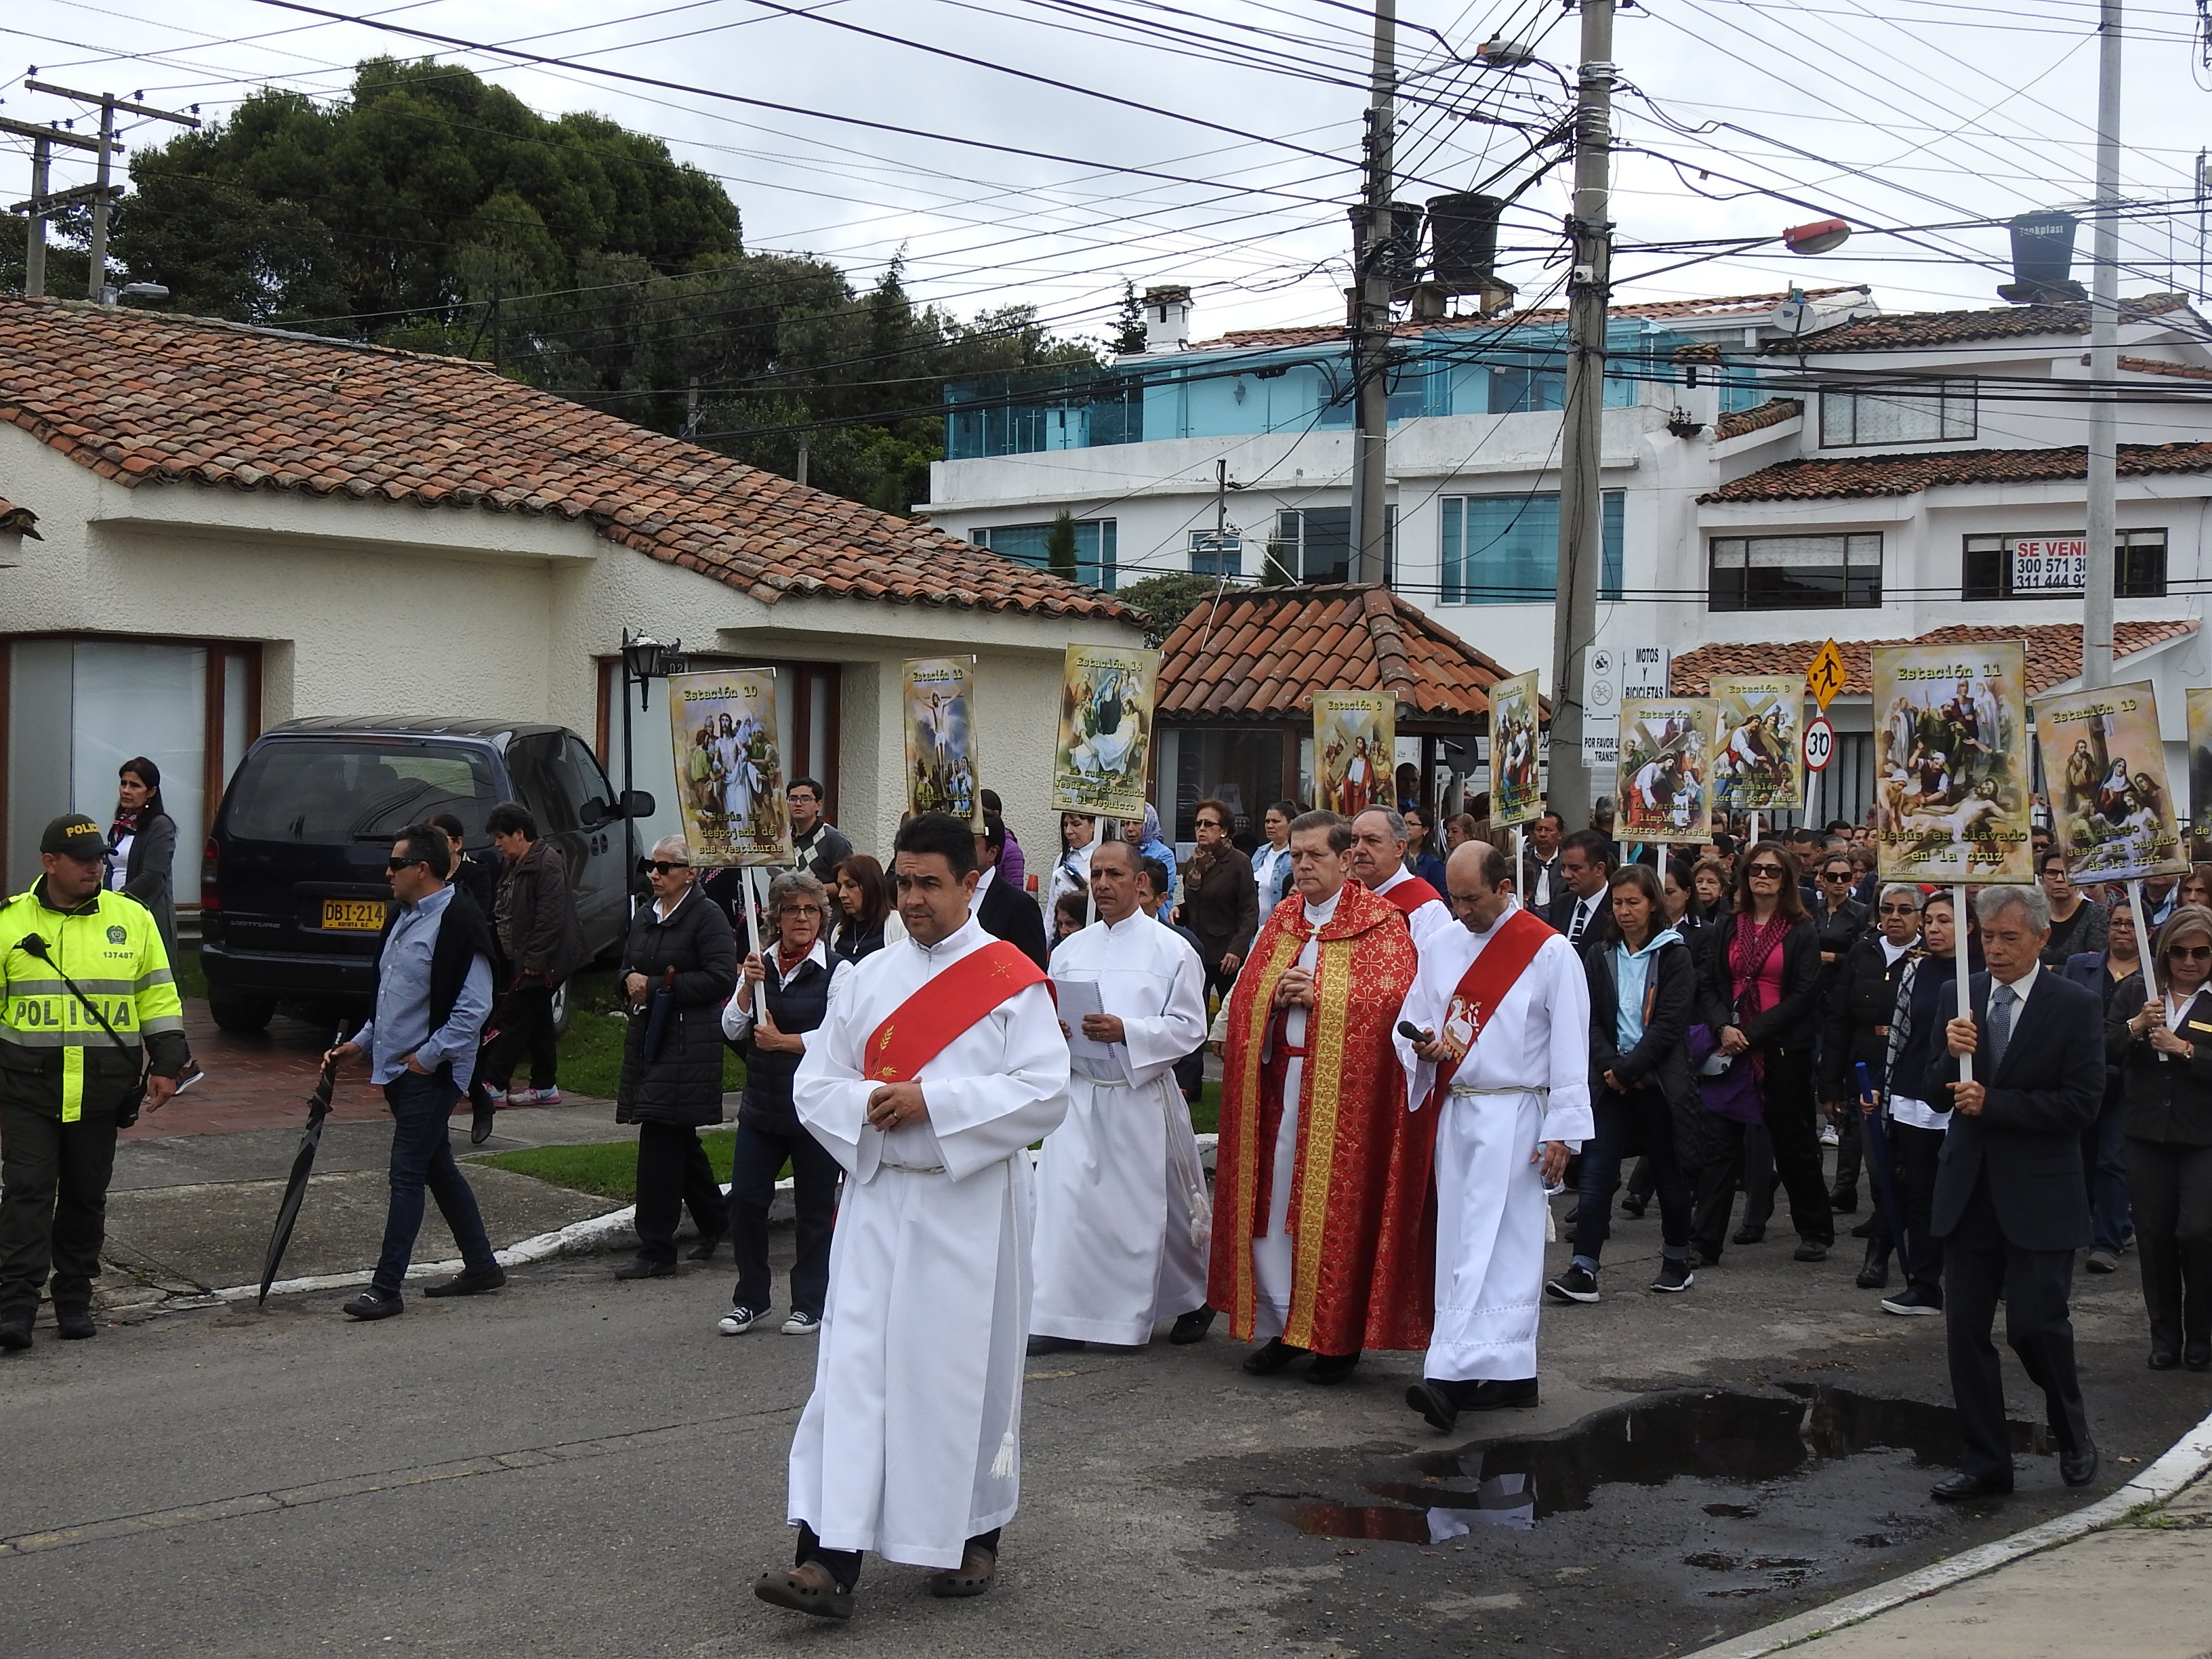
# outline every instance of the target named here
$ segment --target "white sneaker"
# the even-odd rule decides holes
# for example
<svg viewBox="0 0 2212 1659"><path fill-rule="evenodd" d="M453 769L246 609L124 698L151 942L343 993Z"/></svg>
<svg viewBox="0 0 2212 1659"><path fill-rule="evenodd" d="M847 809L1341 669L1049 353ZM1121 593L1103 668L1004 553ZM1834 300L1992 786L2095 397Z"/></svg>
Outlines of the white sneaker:
<svg viewBox="0 0 2212 1659"><path fill-rule="evenodd" d="M1831 1147L1839 1146L1839 1132L1833 1124L1824 1125L1820 1132L1819 1141L1820 1146Z"/></svg>
<svg viewBox="0 0 2212 1659"><path fill-rule="evenodd" d="M738 1304L718 1322L717 1328L720 1333L726 1335L735 1335L745 1333L768 1316L767 1310L757 1310Z"/></svg>
<svg viewBox="0 0 2212 1659"><path fill-rule="evenodd" d="M805 1335L818 1334L821 1322L816 1316L801 1311L794 1311L783 1323L781 1328L782 1334Z"/></svg>

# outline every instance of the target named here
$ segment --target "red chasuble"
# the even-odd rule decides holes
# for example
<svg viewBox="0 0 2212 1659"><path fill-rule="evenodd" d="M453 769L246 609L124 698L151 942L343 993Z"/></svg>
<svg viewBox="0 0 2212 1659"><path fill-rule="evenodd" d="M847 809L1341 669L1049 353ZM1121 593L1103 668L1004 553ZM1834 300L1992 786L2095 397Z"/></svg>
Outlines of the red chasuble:
<svg viewBox="0 0 2212 1659"><path fill-rule="evenodd" d="M1405 920L1395 905L1354 881L1345 884L1334 917L1319 933L1316 1006L1309 1011L1288 1226L1294 1238L1295 1277L1283 1341L1327 1354L1349 1354L1363 1348L1417 1349L1427 1346L1433 1313L1435 1210L1431 1168L1436 1114L1409 1112L1391 1034L1418 963ZM1254 1332L1256 1291L1251 1244L1267 1228L1286 1057L1271 1005L1276 984L1312 934L1295 892L1265 922L1231 994L1224 1053L1208 1302L1230 1315L1232 1334L1248 1340ZM1270 1024L1277 1026L1273 1055L1263 1059Z"/></svg>

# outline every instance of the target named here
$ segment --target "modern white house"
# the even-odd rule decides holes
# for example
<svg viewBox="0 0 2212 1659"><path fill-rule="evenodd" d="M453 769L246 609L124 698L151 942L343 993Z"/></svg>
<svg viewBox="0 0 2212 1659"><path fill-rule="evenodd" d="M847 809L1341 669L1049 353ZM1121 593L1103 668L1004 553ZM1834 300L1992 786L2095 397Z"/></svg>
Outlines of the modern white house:
<svg viewBox="0 0 2212 1659"><path fill-rule="evenodd" d="M199 894L201 837L246 747L263 727L301 716L420 716L560 723L579 733L619 787L623 774L620 645L626 629L676 642L693 667L775 666L785 767L826 783L832 815L865 852L886 848L904 806L903 659L952 653L977 656L984 781L1003 794L1016 835L1032 848L1056 848L1057 817L1045 807L1066 646L1137 642L1137 623L1115 600L945 536L506 380L481 364L217 322L43 300L0 297L0 849L11 891L35 873L40 826L67 809L107 814L123 760L154 757L180 832L175 885L187 907ZM636 785L659 800L646 840L675 829L675 777L662 682L635 718Z"/></svg>
<svg viewBox="0 0 2212 1659"><path fill-rule="evenodd" d="M1741 672L1802 671L1821 642L1905 640L1955 625L2034 629L2080 619L2088 307L2069 302L1886 316L1865 286L1618 307L1611 326L1601 453L1605 511L1599 641L1619 648L1660 645L1679 658L1720 646ZM1177 289L1148 294L1148 349L1063 387L973 383L950 393L946 459L933 467L928 517L968 540L1036 562L1056 512L1076 517L1083 578L1103 588L1173 569L1255 581L1267 558L1299 582L1343 580L1349 539L1351 416L1344 336L1339 329L1255 330L1191 344L1188 295ZM1391 587L1508 670L1549 669L1556 590L1557 471L1564 381L1563 313L1401 323L1391 398ZM2212 482L2212 330L2182 295L2130 300L2123 322L2118 599L2124 678L2154 678L2179 785L2184 686L2212 683L2201 631ZM1856 817L1872 782L1863 692L1830 711L1844 737L1822 813ZM2039 690L2068 684L2080 665L2077 632L2072 667L2049 659Z"/></svg>

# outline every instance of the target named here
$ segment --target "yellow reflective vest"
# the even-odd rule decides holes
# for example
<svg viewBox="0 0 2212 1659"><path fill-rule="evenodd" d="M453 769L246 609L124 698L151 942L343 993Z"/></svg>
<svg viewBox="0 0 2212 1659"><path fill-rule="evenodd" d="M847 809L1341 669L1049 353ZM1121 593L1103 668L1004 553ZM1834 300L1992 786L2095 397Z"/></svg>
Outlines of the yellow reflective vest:
<svg viewBox="0 0 2212 1659"><path fill-rule="evenodd" d="M9 900L0 912L0 1047L7 1050L0 1060L10 1085L25 1072L58 1077L61 1121L79 1121L83 1113L87 1053L95 1048L115 1054L115 1042L61 975L66 973L126 1047L171 1034L181 1046L183 1006L154 916L143 905L125 895L104 890L76 910L58 911L44 902L44 878L32 889ZM32 934L44 940L49 962L25 950L22 942Z"/></svg>

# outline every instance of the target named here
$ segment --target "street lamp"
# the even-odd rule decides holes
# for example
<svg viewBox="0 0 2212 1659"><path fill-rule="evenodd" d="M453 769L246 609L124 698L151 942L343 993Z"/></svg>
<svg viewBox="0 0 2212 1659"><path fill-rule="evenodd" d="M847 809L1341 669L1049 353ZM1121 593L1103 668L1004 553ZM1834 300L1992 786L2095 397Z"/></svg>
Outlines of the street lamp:
<svg viewBox="0 0 2212 1659"><path fill-rule="evenodd" d="M651 680L665 678L674 669L679 641L666 645L641 632L634 635L625 627L621 648L623 672L622 702L623 746L623 811L626 837L629 836L635 793L633 724L629 694L633 683L638 687L640 712L647 708Z"/></svg>

